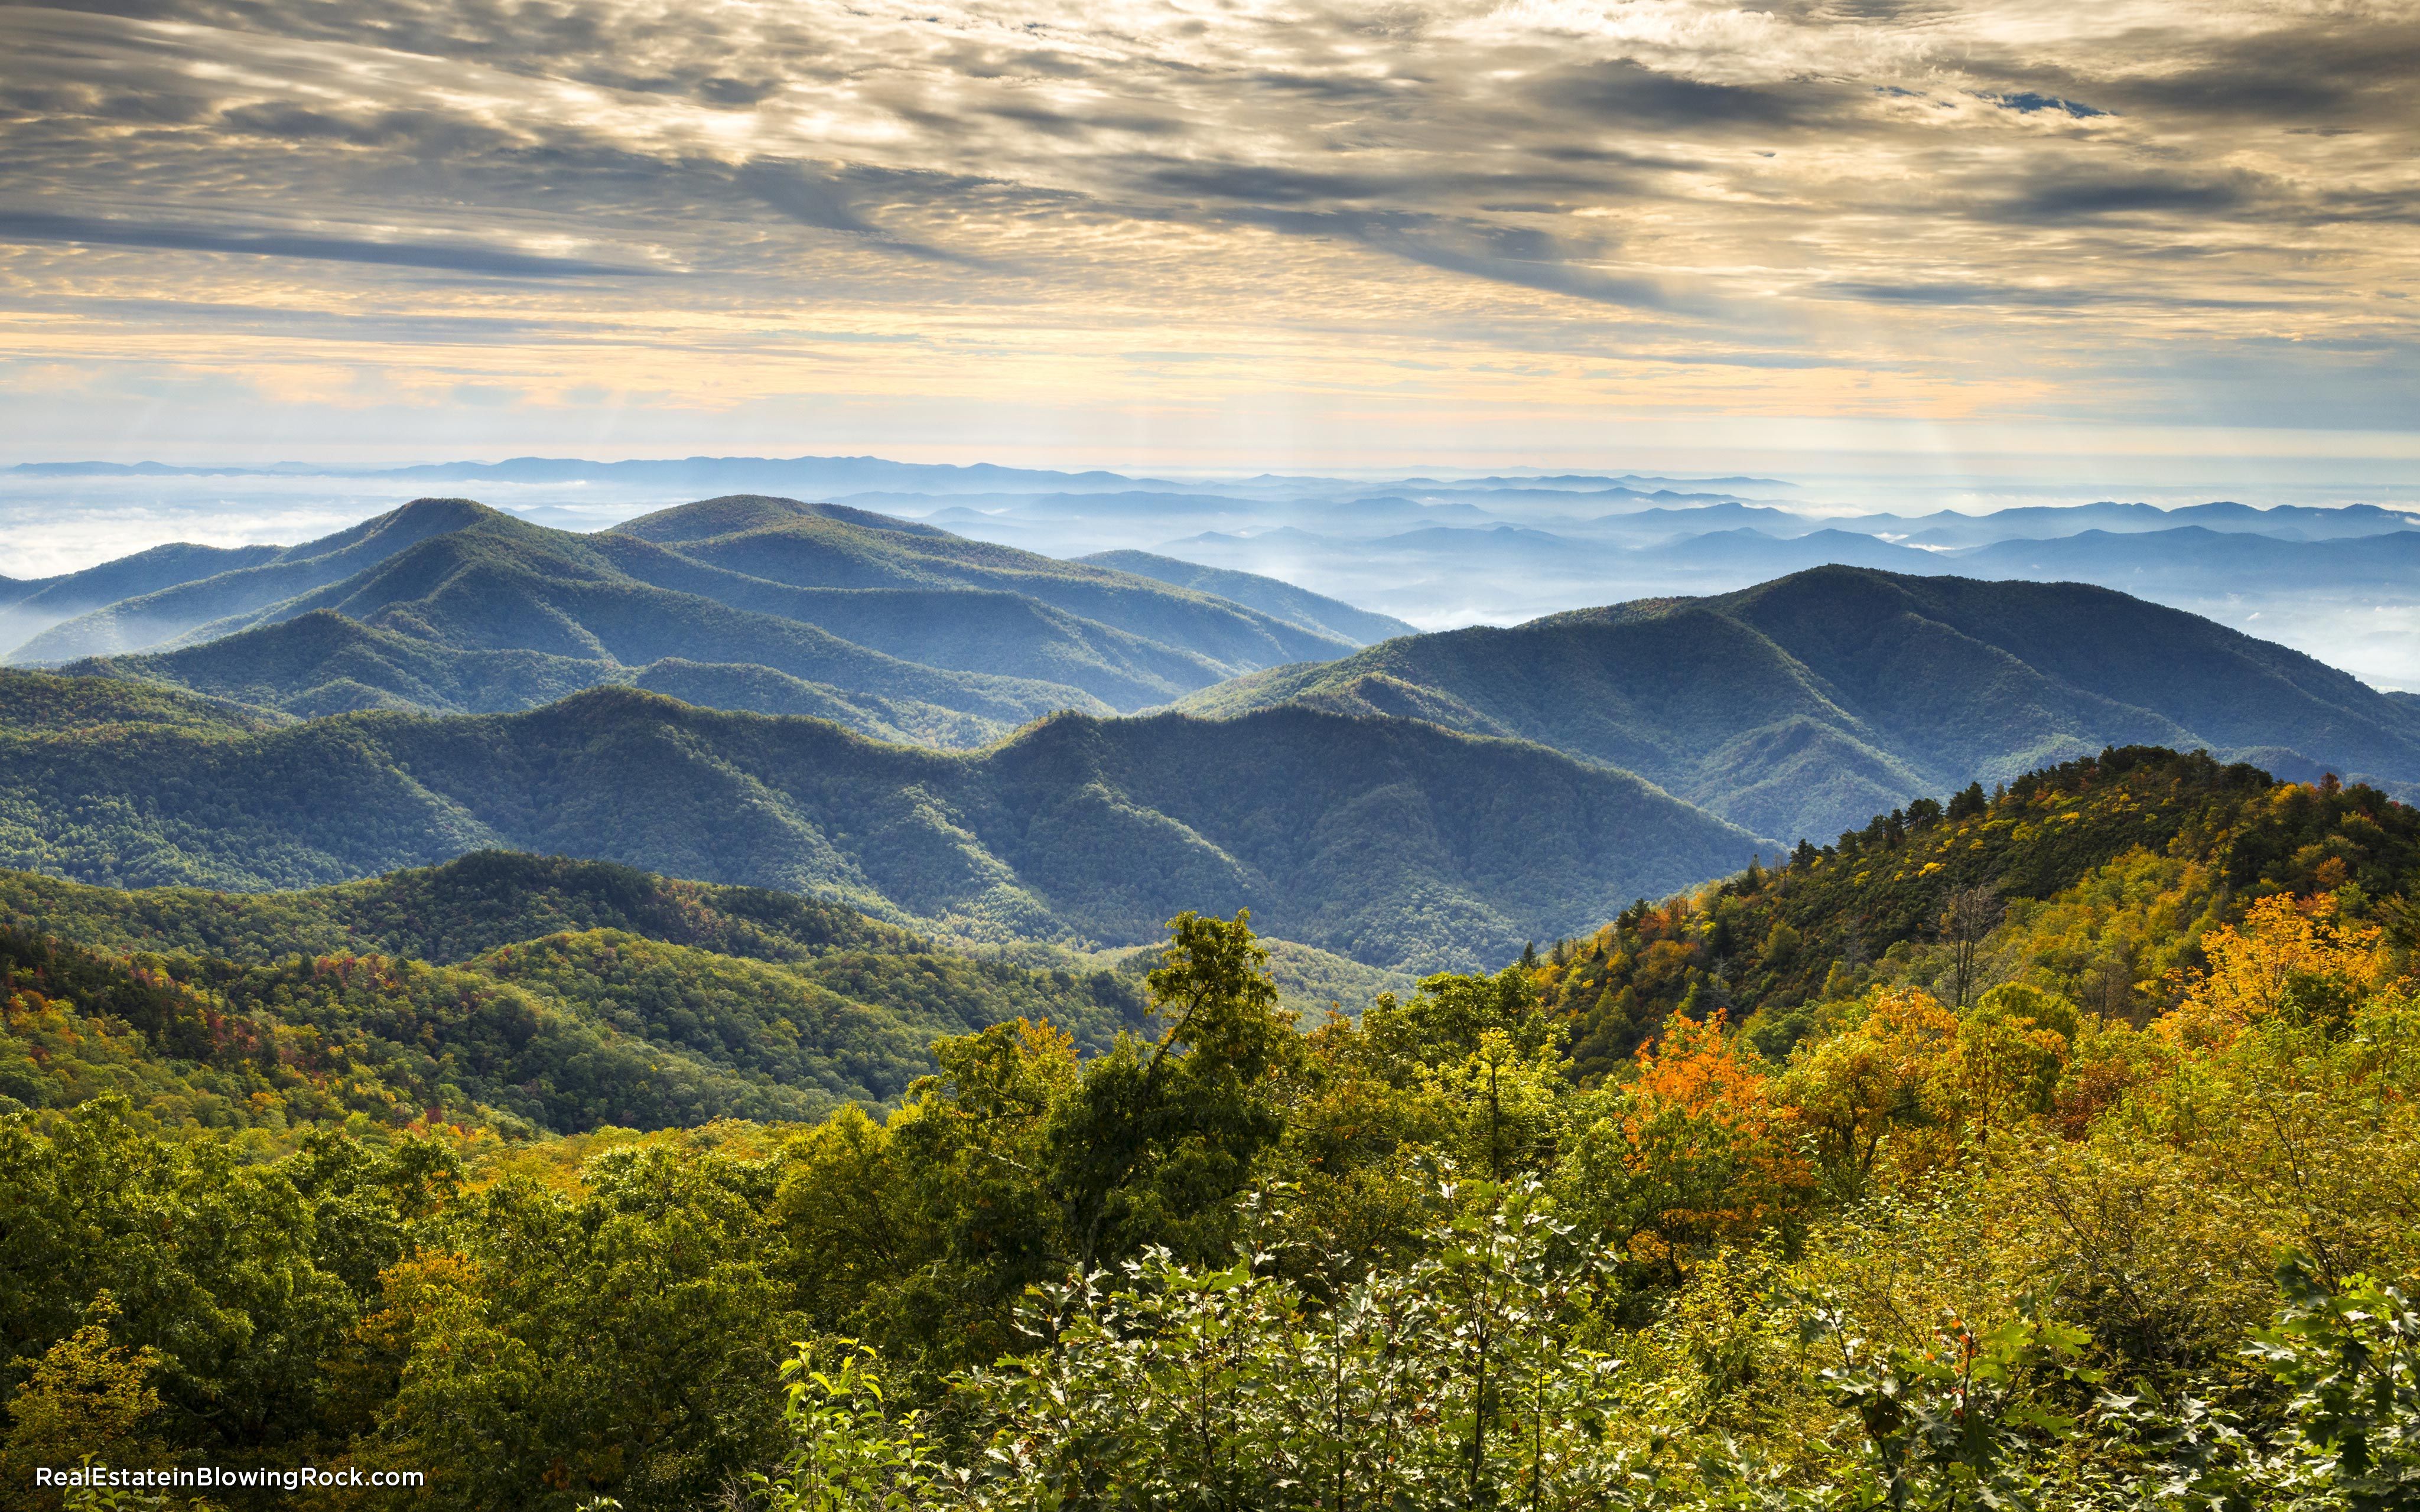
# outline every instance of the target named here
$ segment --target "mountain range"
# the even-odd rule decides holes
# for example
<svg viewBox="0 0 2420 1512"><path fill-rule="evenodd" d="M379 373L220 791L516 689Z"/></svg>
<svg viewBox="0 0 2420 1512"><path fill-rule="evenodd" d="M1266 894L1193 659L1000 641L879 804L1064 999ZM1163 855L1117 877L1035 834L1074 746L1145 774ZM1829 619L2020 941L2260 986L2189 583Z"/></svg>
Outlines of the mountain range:
<svg viewBox="0 0 2420 1512"><path fill-rule="evenodd" d="M1107 713L1155 705L1249 669L1342 654L1401 625L1284 585L1223 574L1221 583L1277 606L1275 614L1155 576L1051 559L845 507L736 495L658 512L592 535L549 529L465 500L423 500L315 543L231 553L175 548L61 579L0 587L18 617L64 615L18 645L12 661L155 681L304 717L375 707L472 713L527 708L584 687L615 683L655 687L694 702L833 718L880 738L957 747L977 745L1058 708Z"/></svg>
<svg viewBox="0 0 2420 1512"><path fill-rule="evenodd" d="M13 658L57 669L0 683L0 863L117 886L309 887L500 847L599 857L680 877L792 889L952 938L1092 949L1140 944L1178 910L1253 908L1269 935L1389 971L1479 960L1901 805L2118 745L2200 748L2297 777L2332 769L2399 793L2420 790L2420 699L2384 695L2297 652L2105 588L1947 577L1944 554L1837 531L1785 540L1745 526L1631 548L1632 555L1758 571L1812 550L1871 565L1824 565L1729 594L1643 600L1433 635L1273 579L1126 549L1068 562L844 505L736 494L651 512L594 533L550 529L466 500L424 500L299 548L170 548L0 594L46 616L116 594L30 636ZM1543 531L1430 526L1367 546L1553 573L1570 564L1573 541ZM2361 542L2288 542L2187 528L2215 551L2277 548L2394 565L2420 531ZM2178 532L1985 548L2132 548Z"/></svg>
<svg viewBox="0 0 2420 1512"><path fill-rule="evenodd" d="M2116 744L2198 748L2306 778L2327 767L2408 792L2420 782L2420 723L2412 700L2386 696L2307 656L2176 610L2087 585L1913 577L1826 566L1728 595L1640 602L1555 615L1510 628L1477 627L1388 641L1336 661L1258 672L1187 697L1179 707L1221 717L1280 705L1420 719L1469 733L1526 740L1633 772L1761 835L1821 838L1916 797L1996 780Z"/></svg>

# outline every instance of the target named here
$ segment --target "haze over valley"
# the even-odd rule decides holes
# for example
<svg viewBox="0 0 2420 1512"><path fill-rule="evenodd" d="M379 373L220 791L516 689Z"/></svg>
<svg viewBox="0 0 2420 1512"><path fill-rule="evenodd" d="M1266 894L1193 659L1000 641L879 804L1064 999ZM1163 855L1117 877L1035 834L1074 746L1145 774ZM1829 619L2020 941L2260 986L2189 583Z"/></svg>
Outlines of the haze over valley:
<svg viewBox="0 0 2420 1512"><path fill-rule="evenodd" d="M2384 689L2420 690L2420 500L2404 485L2269 487L2251 504L2170 487L2145 489L2158 502L2091 501L2066 487L2006 486L1989 497L1884 476L1797 482L1776 476L1574 473L1206 477L886 462L877 458L741 458L608 463L549 459L364 469L39 463L0 472L0 542L22 579L58 577L171 538L222 545L297 542L431 492L463 492L531 522L587 533L683 500L742 492L824 501L1066 560L1126 553L1275 579L1420 630L1506 624L1638 598L1728 593L1810 566L1848 563L1904 574L2093 583L2183 609L2304 652ZM0 641L23 642L71 597L53 592L44 602L0 605ZM1153 577L1171 573L1128 554L1108 563Z"/></svg>

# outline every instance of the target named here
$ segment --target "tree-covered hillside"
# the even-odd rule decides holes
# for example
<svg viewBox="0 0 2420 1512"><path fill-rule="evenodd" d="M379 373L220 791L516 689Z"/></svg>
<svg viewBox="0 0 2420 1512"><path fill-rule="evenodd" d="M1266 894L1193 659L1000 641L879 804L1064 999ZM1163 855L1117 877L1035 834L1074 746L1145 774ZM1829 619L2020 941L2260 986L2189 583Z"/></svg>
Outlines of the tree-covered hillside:
<svg viewBox="0 0 2420 1512"><path fill-rule="evenodd" d="M171 887L134 890L93 887L31 872L0 872L0 916L75 945L116 951L148 950L260 963L294 955L381 954L450 965L505 945L551 934L606 930L750 960L794 964L841 952L924 953L931 948L918 936L845 907L774 890L667 878L613 863L481 851L443 864L300 892L249 893Z"/></svg>
<svg viewBox="0 0 2420 1512"><path fill-rule="evenodd" d="M0 1090L23 1106L66 1108L115 1090L166 1128L258 1132L253 1139L281 1144L311 1126L577 1131L598 1126L688 1127L721 1117L785 1120L820 1117L842 1102L886 1104L932 1067L930 1042L1017 1017L1051 1019L1098 1049L1140 1012L1140 984L1128 976L1070 961L1037 966L956 955L849 910L782 893L676 881L601 863L485 852L439 867L301 893L243 895L187 888L120 892L23 872L0 872L0 970L15 998L0 1056Z"/></svg>
<svg viewBox="0 0 2420 1512"><path fill-rule="evenodd" d="M1188 902L1253 908L1270 933L1386 967L1484 960L1602 918L1627 899L1737 867L1754 839L1633 779L1519 743L1476 740L1411 722L1361 720L1288 708L1231 721L1057 717L972 757L877 745L819 721L706 711L631 689L601 689L522 715L448 717L368 713L257 730L237 715L206 729L207 704L153 698L177 716L83 733L20 722L0 733L0 861L98 884L258 889L315 886L501 847L614 860L671 874L812 893L944 935L1086 945L1139 944ZM123 683L1 673L0 701L125 698Z"/></svg>
<svg viewBox="0 0 2420 1512"><path fill-rule="evenodd" d="M633 656L673 644L709 660L675 656L626 664L605 648L596 656L515 648L458 647L322 609L183 649L70 663L74 675L124 677L307 717L380 708L445 713L505 712L529 708L585 688L605 686L659 687L701 704L829 717L870 736L962 748L986 743L1029 719L1067 707L1108 714L1110 705L1069 685L933 668L856 645L812 625L771 617L723 616L711 608L690 618L649 619L642 600L597 622Z"/></svg>
<svg viewBox="0 0 2420 1512"><path fill-rule="evenodd" d="M1182 707L1218 716L1285 702L1425 718L1452 729L1522 738L1637 773L1761 834L1819 838L1915 799L2123 744L2202 748L2309 779L2325 767L2403 789L2420 782L2420 720L2409 707L2304 656L2177 611L2088 586L1902 577L1854 568L1821 568L1722 597L1645 601L1546 617L1511 629L1475 628L1388 642L1335 662L1253 674L1189 697Z"/></svg>
<svg viewBox="0 0 2420 1512"><path fill-rule="evenodd" d="M752 927L810 953L781 963L597 927L487 949L456 967L299 954L255 964L93 957L0 930L10 1040L37 1091L123 1089L0 1117L0 1384L12 1408L4 1465L340 1465L424 1471L427 1484L361 1494L365 1507L685 1512L721 1502L783 1512L866 1504L985 1512L1157 1506L1387 1512L2400 1512L2419 1473L2420 1015L2411 887L2420 880L2420 815L2375 792L2141 748L2102 754L1909 809L1486 974L1435 975L1353 1020L1288 1015L1247 922L1180 914L1122 1036L1027 1017L946 1037L895 1106L778 1129L729 1119L648 1136L590 1124L622 1105L693 1110L882 1062L880 1026L818 996L917 959L823 937L832 919L765 899ZM425 910L722 930L760 900L571 863L489 857L209 925L234 941L336 925L426 930ZM1591 1004L1653 984L1663 1015L1614 1054ZM477 1086L586 1133L553 1138L436 1094ZM174 930L215 905L183 892L147 904ZM150 916L95 902L106 930ZM37 887L71 915L85 889Z"/></svg>
<svg viewBox="0 0 2420 1512"><path fill-rule="evenodd" d="M2001 981L2023 981L2117 1021L2142 1023L2170 1009L2201 957L2200 939L2264 897L2328 892L2349 918L2371 918L2410 947L2415 917L2401 901L2420 884L2420 813L2375 790L2328 778L2315 785L2279 782L2254 767L2152 748L2126 748L2028 774L1987 796L1978 783L1943 802L1926 798L1728 880L1652 903L1643 898L1591 934L1555 942L1535 966L1543 999L1568 1018L1575 1073L1603 1076L1623 1064L1673 1016L1724 1014L1766 1053L1781 1057L1836 1002L1854 999L1878 983L1916 985L1961 1009Z"/></svg>

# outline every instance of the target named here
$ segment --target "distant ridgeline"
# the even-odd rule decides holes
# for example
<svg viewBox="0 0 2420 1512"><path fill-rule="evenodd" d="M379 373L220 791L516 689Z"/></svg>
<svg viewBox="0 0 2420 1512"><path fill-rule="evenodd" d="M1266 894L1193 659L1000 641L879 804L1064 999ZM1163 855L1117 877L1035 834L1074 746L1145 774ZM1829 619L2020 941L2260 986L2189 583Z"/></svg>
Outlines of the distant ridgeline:
<svg viewBox="0 0 2420 1512"><path fill-rule="evenodd" d="M1648 600L1549 616L1510 628L1481 627L1391 640L1334 661L1259 671L1186 697L1180 709L1225 717L1285 702L1353 714L1412 717L1467 733L1522 739L1637 774L1754 832L1792 841L1862 825L1869 814L1979 780L1989 783L2116 745L2200 748L2305 780L2331 770L2408 795L2420 793L2420 698L2382 694L2314 658L2184 612L2081 583L1984 582L1833 565L1715 597Z"/></svg>
<svg viewBox="0 0 2420 1512"><path fill-rule="evenodd" d="M1920 985L1955 1009L2006 981L2033 987L2109 1019L2144 1023L2173 1006L2201 958L2200 938L2265 896L2331 894L2341 923L2380 930L2404 953L2420 947L2420 812L2367 786L2279 782L2256 768L2153 748L2125 748L2023 776L1988 796L1978 783L1943 802L1920 799L1819 848L1806 842L1777 862L1652 904L1642 899L1590 935L1559 941L1528 959L1543 998L1567 1021L1572 1069L1586 1080L1613 1075L1677 1013L1700 1021L1720 1014L1775 1059L1877 983Z"/></svg>
<svg viewBox="0 0 2420 1512"><path fill-rule="evenodd" d="M1256 668L1333 656L1408 626L1271 580L1224 573L1219 583L1269 608L1269 611L1151 575L1044 557L853 508L736 495L661 511L592 535L544 528L466 500L424 499L323 539L290 548L167 547L58 579L0 584L0 649L12 663L147 680L299 717L376 708L457 713L521 710L601 684L637 685L703 705L827 717L877 738L952 748L979 746L1052 710L1134 711Z"/></svg>

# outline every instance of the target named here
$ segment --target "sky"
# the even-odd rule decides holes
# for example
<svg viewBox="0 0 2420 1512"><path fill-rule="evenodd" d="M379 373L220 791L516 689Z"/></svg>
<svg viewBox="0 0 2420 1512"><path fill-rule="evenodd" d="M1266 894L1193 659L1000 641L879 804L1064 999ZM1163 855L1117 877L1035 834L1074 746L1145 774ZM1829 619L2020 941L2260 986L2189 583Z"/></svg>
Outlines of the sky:
<svg viewBox="0 0 2420 1512"><path fill-rule="evenodd" d="M903 5L720 0L106 0L0 13L0 459L396 461L538 452L599 456L863 450L904 458L1171 470L1420 466L1863 467L1921 474L2056 474L2083 487L2170 477L2345 484L2408 477L2420 450L2420 4L1849 0L1745 8L1693 0Z"/></svg>

